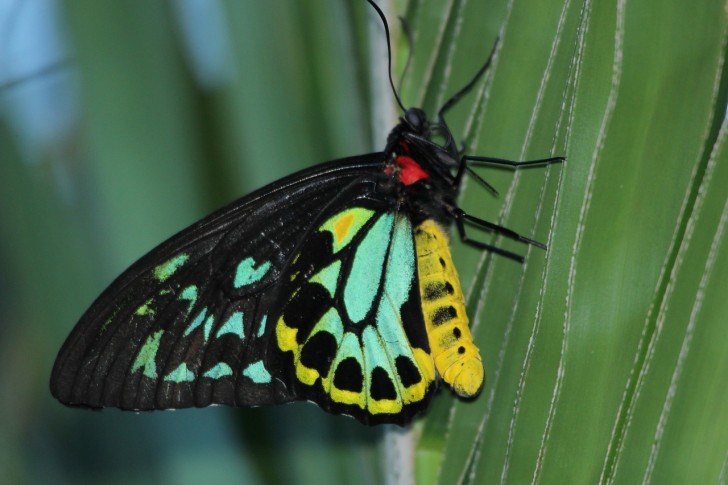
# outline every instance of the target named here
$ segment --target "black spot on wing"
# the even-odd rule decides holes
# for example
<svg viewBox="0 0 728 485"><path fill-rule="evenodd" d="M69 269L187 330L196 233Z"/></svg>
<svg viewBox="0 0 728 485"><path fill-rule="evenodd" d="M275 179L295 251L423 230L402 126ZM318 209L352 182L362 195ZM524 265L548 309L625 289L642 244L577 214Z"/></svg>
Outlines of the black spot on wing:
<svg viewBox="0 0 728 485"><path fill-rule="evenodd" d="M403 385L406 387L419 383L422 379L421 375L417 368L411 360L404 356L398 356L395 361L396 370Z"/></svg>
<svg viewBox="0 0 728 485"><path fill-rule="evenodd" d="M396 399L397 395L394 385L386 371L380 367L375 367L371 375L370 393L372 398L376 400L382 400L386 399L391 400Z"/></svg>
<svg viewBox="0 0 728 485"><path fill-rule="evenodd" d="M314 326L326 312L331 308L332 304L331 298L327 290L322 286L318 284L306 284L293 296L286 306L283 314L284 320L287 326L298 329L296 339L299 344L303 344L307 340L310 333Z"/></svg>
<svg viewBox="0 0 728 485"><path fill-rule="evenodd" d="M302 348L300 360L303 365L309 368L317 370L320 375L324 376L328 375L331 364L336 354L337 344L335 337L327 331L319 331L310 338Z"/></svg>
<svg viewBox="0 0 728 485"><path fill-rule="evenodd" d="M429 342L425 329L425 325L422 310L422 306L420 298L420 291L419 284L416 283L411 286L408 300L401 306L401 314L403 326L407 338L411 347L422 349L428 352L430 351Z"/></svg>
<svg viewBox="0 0 728 485"><path fill-rule="evenodd" d="M346 391L356 392L358 393L362 391L363 387L363 375L361 367L358 361L354 357L349 357L342 360L337 367L334 374L334 379L333 383L336 388Z"/></svg>

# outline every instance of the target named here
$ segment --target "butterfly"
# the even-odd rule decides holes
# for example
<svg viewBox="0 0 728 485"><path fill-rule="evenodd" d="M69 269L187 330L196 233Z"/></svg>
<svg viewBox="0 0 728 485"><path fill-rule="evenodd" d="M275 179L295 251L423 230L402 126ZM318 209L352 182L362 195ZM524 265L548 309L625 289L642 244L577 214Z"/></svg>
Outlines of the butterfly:
<svg viewBox="0 0 728 485"><path fill-rule="evenodd" d="M50 390L64 404L91 408L114 407L133 411L223 405L254 406L308 399L330 413L349 415L366 424L407 424L426 407L442 380L460 397L475 397L481 390L485 376L481 357L469 329L464 297L449 248L448 226L454 224L463 242L522 261L519 255L467 237L465 225L474 225L545 249L541 244L498 225L467 214L455 202L465 173L495 191L470 168L473 163L492 163L517 167L561 161L561 157L521 162L460 154L443 116L473 86L489 66L493 52L471 81L443 105L433 123L420 108L405 109L389 79L404 115L390 133L384 151L331 161L290 175L237 200L163 242L121 274L85 312L61 348L52 371ZM382 11L370 0L383 22L389 48L389 31Z"/></svg>

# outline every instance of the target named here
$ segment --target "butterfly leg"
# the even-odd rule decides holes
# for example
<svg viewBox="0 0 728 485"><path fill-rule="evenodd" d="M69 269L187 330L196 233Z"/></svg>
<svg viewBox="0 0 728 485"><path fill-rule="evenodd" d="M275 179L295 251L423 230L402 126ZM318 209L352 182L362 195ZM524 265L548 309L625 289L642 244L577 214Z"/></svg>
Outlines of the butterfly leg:
<svg viewBox="0 0 728 485"><path fill-rule="evenodd" d="M537 166L566 161L565 157L552 157L543 159L520 161L516 161L492 157L474 156L465 155L461 157L455 179L455 186L459 187L463 177L466 172L474 178L494 195L498 195L497 190L476 173L471 167L469 162L474 162L478 164L488 164L505 166L514 169L525 167Z"/></svg>
<svg viewBox="0 0 728 485"><path fill-rule="evenodd" d="M517 161L492 157L476 156L466 156L468 155L462 157L461 162L467 164L467 162L479 162L485 164L504 165L516 168L527 166L536 166L565 161L565 157L553 157L535 160Z"/></svg>
<svg viewBox="0 0 728 485"><path fill-rule="evenodd" d="M468 222L484 229L490 230L515 240L538 247L545 250L546 246L544 244L521 235L507 228L470 215L460 209L456 209L453 214L460 238L463 242L472 246L499 254L520 262L524 262L524 257L510 251L479 241L469 238L465 230L465 222Z"/></svg>

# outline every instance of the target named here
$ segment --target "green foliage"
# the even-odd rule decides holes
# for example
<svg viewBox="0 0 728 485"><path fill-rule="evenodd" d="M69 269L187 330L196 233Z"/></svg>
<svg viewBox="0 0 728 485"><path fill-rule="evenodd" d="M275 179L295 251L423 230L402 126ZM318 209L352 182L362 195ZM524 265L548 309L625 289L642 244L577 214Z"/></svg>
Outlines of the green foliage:
<svg viewBox="0 0 728 485"><path fill-rule="evenodd" d="M380 127L370 125L371 111L393 101L369 94L386 79L371 79L369 47L384 40L380 29L365 25L370 9L362 2L228 2L222 7L229 48L224 81L201 89L185 51L177 18L169 3L74 1L63 5L79 81L80 117L62 139L27 150L7 117L0 121L0 341L0 469L11 482L199 482L374 483L401 477L413 455L418 483L474 483L715 482L728 475L727 341L722 330L728 309L721 295L728 282L726 236L728 166L724 63L727 20L721 0L613 2L471 0L394 2L413 29L414 55L400 92L406 106L420 105L431 113L469 80L501 36L492 71L447 117L454 133L466 140L468 152L519 160L565 154L568 163L514 172L487 168L477 170L502 193L495 199L470 179L460 201L469 212L499 222L549 245L547 252L496 238L495 243L528 255L524 266L453 242L475 334L486 364L487 383L479 399L463 403L444 390L411 435L414 451L381 445L381 432L301 403L273 409L232 410L210 409L136 415L110 411L91 413L64 409L50 398L46 384L55 353L82 311L112 278L156 243L231 199L295 170L323 161L381 148ZM409 49L393 19L396 47L395 80ZM385 475L382 455L399 451ZM13 91L0 92L3 107Z"/></svg>
<svg viewBox="0 0 728 485"><path fill-rule="evenodd" d="M465 287L472 288L469 301L476 338L484 355L488 376L483 394L474 402L460 402L443 395L426 421L417 450L419 483L558 483L715 482L725 476L728 445L728 414L725 410L726 342L722 330L728 311L719 294L727 284L725 223L728 216L724 72L726 22L722 2L587 2L456 2L434 13L421 8L416 33L430 32L433 54L416 57L419 73L454 71L443 92L451 92L468 78L458 74L485 56L496 35L500 35L500 50L490 78L451 120L465 132L471 152L516 159L567 155L566 164L512 173L484 169L481 173L503 193L499 200L484 207L482 189L472 182L462 199L465 207L550 244L547 253L531 248L524 266L461 247L454 253ZM441 103L440 90L429 89L421 98L431 107Z"/></svg>

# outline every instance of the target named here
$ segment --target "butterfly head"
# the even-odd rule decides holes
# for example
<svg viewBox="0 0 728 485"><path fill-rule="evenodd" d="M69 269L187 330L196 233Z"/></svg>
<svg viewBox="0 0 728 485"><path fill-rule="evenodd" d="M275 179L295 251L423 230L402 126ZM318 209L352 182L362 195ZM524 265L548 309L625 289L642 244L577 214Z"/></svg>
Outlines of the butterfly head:
<svg viewBox="0 0 728 485"><path fill-rule="evenodd" d="M402 119L413 133L426 134L429 130L429 124L426 113L421 108L408 108Z"/></svg>
<svg viewBox="0 0 728 485"><path fill-rule="evenodd" d="M433 177L446 186L454 186L454 180L451 171L460 167L460 158L453 135L444 120L430 122L425 111L419 108L413 107L406 110L400 119L400 123L390 133L385 151L398 167L395 167L397 172L404 171L404 177L400 177L400 182L407 186L419 181Z"/></svg>

